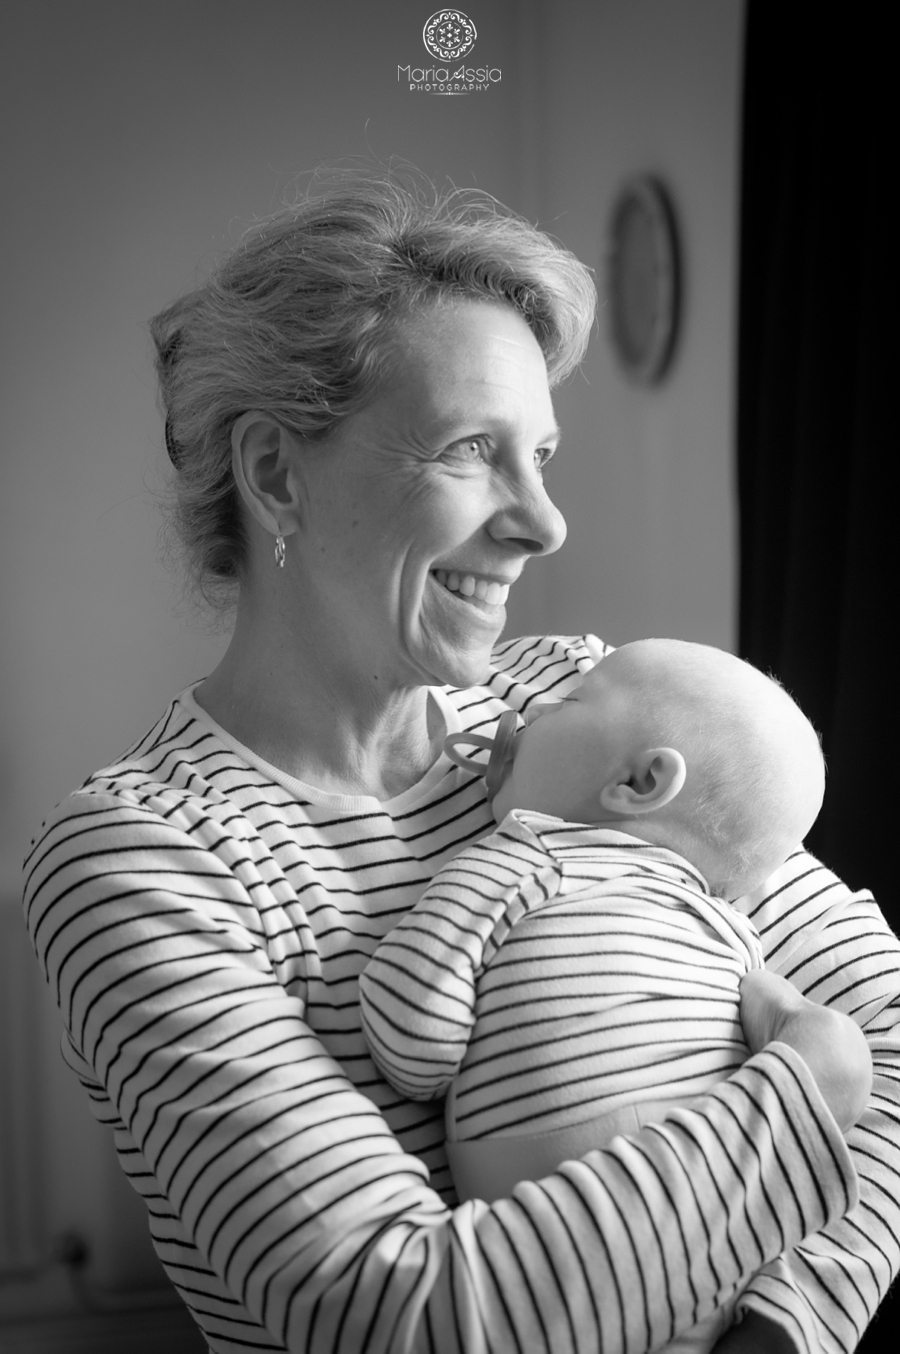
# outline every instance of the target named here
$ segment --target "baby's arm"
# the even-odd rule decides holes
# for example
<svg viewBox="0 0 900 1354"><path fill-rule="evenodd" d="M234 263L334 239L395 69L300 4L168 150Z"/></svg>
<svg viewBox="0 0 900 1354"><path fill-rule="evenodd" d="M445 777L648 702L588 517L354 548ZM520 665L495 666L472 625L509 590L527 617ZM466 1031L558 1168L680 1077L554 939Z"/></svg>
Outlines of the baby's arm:
<svg viewBox="0 0 900 1354"><path fill-rule="evenodd" d="M547 876L557 872L531 844L531 835L511 818L499 830L466 850L437 874L415 908L383 939L360 977L360 1001L363 1024L374 1060L392 1085L412 1099L429 1099L443 1094L459 1070L474 1025L476 981L516 920L548 896Z"/></svg>

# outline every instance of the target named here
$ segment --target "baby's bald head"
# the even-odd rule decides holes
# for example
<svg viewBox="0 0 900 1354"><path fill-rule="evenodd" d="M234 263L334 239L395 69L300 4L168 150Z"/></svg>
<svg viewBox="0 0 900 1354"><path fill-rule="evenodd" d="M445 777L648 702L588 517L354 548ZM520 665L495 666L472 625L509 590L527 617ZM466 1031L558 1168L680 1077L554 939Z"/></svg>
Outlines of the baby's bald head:
<svg viewBox="0 0 900 1354"><path fill-rule="evenodd" d="M632 737L649 747L672 746L683 755L688 770L683 789L668 808L683 828L690 829L715 862L716 870L705 869L712 887L726 890L760 883L807 834L821 809L825 778L824 763L817 734L807 718L780 684L749 664L718 648L681 640L649 639L623 645L600 664L606 683L612 678L632 695L627 707Z"/></svg>

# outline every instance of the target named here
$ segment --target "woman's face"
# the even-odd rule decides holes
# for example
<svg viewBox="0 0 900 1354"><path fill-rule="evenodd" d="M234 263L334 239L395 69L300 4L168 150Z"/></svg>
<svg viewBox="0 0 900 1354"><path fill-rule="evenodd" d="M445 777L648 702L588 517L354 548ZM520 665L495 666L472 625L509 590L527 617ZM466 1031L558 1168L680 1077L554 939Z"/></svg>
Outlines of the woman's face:
<svg viewBox="0 0 900 1354"><path fill-rule="evenodd" d="M467 301L428 309L400 325L392 346L391 375L366 408L344 420L324 443L299 448L300 529L287 544L297 561L305 621L323 635L330 651L348 654L360 676L387 691L424 683L469 686L485 678L491 649L504 626L506 597L530 556L556 551L565 538L565 522L545 492L542 474L559 441L543 355L529 328L511 308L500 304Z"/></svg>

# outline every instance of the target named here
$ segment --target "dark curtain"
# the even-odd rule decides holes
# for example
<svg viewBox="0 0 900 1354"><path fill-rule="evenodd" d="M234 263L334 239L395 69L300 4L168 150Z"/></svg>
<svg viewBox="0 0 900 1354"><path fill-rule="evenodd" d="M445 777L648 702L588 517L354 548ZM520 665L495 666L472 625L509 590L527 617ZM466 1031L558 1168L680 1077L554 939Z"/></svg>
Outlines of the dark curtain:
<svg viewBox="0 0 900 1354"><path fill-rule="evenodd" d="M892 456L900 414L892 370L898 321L896 274L898 259L895 114L888 105L887 60L894 46L874 9L863 7L842 13L829 7L747 0L740 264L738 443L741 546L740 653L781 678L821 732L829 772L824 809L807 845L853 887L871 886L895 931L900 929L900 888L889 860L894 824L895 719L900 720L894 675L896 575ZM860 1349L872 1354L900 1310L896 1289Z"/></svg>
<svg viewBox="0 0 900 1354"><path fill-rule="evenodd" d="M825 806L809 847L852 885L871 885L896 931L900 917L897 872L888 866L893 813L894 719L899 717L895 684L896 541L892 462L900 414L892 370L898 321L896 270L900 263L895 184L897 153L883 72L886 35L848 13L844 25L832 25L835 11L749 0L745 68L738 419L741 556L740 649L743 656L776 673L807 711L822 735L829 773Z"/></svg>

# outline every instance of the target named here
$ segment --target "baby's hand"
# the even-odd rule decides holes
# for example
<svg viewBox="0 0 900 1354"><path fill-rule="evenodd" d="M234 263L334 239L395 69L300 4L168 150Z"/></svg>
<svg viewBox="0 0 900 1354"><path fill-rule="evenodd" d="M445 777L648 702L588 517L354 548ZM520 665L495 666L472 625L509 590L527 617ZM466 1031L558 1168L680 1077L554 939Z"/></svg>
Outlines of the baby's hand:
<svg viewBox="0 0 900 1354"><path fill-rule="evenodd" d="M745 1036L753 1054L772 1041L788 1044L804 1059L837 1123L843 1132L847 1132L861 1115L869 1099L872 1085L872 1061L867 1042L861 1030L851 1018L831 1008L809 1001L787 980L764 970L754 970L745 975L741 983L741 1018Z"/></svg>

